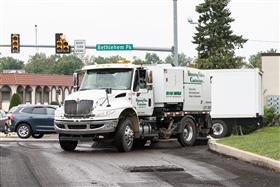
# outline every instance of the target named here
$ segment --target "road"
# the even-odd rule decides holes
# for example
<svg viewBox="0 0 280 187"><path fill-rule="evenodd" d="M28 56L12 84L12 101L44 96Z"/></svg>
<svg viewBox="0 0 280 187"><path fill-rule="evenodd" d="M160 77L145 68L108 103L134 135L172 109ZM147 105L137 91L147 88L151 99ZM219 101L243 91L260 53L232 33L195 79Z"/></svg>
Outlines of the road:
<svg viewBox="0 0 280 187"><path fill-rule="evenodd" d="M88 143L79 144L76 152L66 152L62 151L57 142L0 142L0 187L13 186L22 186L24 187L39 186L114 186L133 187L152 186L154 187L161 186L229 186L233 187L240 186L267 186L271 187L280 185L280 174L233 159L218 155L209 151L206 146L198 146L183 148L176 142L160 142L140 150L134 150L128 153L119 153L111 146L106 145L93 147Z"/></svg>

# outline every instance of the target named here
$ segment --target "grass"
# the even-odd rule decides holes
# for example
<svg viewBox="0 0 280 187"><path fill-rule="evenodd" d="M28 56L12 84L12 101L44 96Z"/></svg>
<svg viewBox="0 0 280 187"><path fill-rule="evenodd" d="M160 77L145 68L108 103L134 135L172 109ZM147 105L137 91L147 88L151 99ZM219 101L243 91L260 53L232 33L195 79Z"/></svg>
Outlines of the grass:
<svg viewBox="0 0 280 187"><path fill-rule="evenodd" d="M258 130L250 134L242 136L233 136L225 138L218 140L218 144L219 143L233 147L246 151L258 154L264 156L269 157L276 160L280 160L280 126L276 126L278 127L268 127L261 129Z"/></svg>

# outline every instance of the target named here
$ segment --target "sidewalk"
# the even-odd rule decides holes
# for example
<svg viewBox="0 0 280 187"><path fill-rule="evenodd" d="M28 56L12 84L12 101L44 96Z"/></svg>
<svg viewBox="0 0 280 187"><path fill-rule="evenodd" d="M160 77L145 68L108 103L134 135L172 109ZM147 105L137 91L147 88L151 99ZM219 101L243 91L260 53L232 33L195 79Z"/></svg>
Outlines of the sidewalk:
<svg viewBox="0 0 280 187"><path fill-rule="evenodd" d="M210 139L208 143L208 145L209 149L215 152L228 156L247 162L260 166L271 169L277 172L280 172L280 161L269 158L245 151L235 148L225 145L218 143L217 143L215 139Z"/></svg>
<svg viewBox="0 0 280 187"><path fill-rule="evenodd" d="M3 142L23 142L21 141L28 142L58 142L58 135L56 134L47 134L43 136L43 137L39 139L35 139L32 137L31 137L27 139L22 139L18 137L16 133L7 133L9 134L0 133L0 143Z"/></svg>

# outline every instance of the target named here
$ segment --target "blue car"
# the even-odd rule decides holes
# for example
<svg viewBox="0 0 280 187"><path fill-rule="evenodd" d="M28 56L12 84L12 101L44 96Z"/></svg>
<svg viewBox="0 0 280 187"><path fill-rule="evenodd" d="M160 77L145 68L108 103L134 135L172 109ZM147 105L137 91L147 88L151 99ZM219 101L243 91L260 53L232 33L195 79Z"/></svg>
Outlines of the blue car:
<svg viewBox="0 0 280 187"><path fill-rule="evenodd" d="M41 138L46 134L55 133L54 126L54 113L57 107L56 106L46 105L19 105L14 111L9 114L10 123L10 127L9 127L11 132L16 132L19 137L25 139L30 137L31 136L34 138Z"/></svg>

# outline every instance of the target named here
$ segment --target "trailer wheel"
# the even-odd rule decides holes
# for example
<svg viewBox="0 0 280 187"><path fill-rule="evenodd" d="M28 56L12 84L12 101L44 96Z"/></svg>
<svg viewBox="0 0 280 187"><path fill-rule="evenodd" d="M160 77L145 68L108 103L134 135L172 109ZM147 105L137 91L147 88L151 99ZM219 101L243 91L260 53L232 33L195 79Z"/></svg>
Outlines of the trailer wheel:
<svg viewBox="0 0 280 187"><path fill-rule="evenodd" d="M178 139L179 142L183 147L188 146L192 146L194 143L196 139L197 135L196 128L195 124L193 120L189 118L186 119L181 121L183 131L179 134Z"/></svg>
<svg viewBox="0 0 280 187"><path fill-rule="evenodd" d="M212 121L212 125L213 133L210 135L214 138L221 138L227 136L229 133L229 129L226 123L222 120L214 120Z"/></svg>
<svg viewBox="0 0 280 187"><path fill-rule="evenodd" d="M132 126L132 117L127 117L125 118L120 120L119 124L118 125L117 131L115 135L115 140L116 146L118 150L118 151L123 152L127 152L131 150L133 146L134 136L134 132Z"/></svg>
<svg viewBox="0 0 280 187"><path fill-rule="evenodd" d="M63 135L59 134L59 142L62 149L66 151L74 151L77 146L78 142L77 140L72 140L68 139L68 136Z"/></svg>

